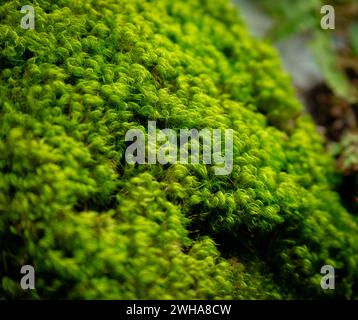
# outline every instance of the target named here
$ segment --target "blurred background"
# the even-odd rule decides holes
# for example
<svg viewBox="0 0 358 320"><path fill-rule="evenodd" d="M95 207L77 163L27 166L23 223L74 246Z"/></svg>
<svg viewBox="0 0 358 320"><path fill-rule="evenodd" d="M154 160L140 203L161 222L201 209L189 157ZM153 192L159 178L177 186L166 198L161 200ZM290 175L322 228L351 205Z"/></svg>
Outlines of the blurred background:
<svg viewBox="0 0 358 320"><path fill-rule="evenodd" d="M279 52L283 66L291 76L299 98L315 121L318 130L325 138L327 150L335 157L337 170L343 174L338 190L342 197L344 203L350 212L358 214L358 0L336 0L332 1L314 0L231 0L239 5L241 13L253 36L272 42ZM324 15L320 11L323 5L332 5L335 12L335 30L325 30L321 28L321 20Z"/></svg>

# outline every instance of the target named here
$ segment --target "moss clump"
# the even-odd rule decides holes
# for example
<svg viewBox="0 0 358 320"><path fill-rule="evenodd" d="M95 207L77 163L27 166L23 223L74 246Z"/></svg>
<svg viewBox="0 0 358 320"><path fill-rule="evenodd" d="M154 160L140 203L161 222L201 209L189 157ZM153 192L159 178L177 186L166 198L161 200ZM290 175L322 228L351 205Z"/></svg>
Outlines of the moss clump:
<svg viewBox="0 0 358 320"><path fill-rule="evenodd" d="M47 1L35 1L36 30L23 30L20 26L20 1L7 1L0 7L0 136L0 297L65 298L207 298L314 298L328 295L320 287L320 267L326 264L334 265L337 274L336 289L328 294L349 298L358 297L358 229L353 217L343 209L337 195L331 191L335 178L330 159L324 152L311 120L304 115L286 75L282 72L275 52L268 45L252 40L235 12L224 0L212 1L191 0L183 2L167 0L149 1L78 1L60 0L53 4ZM203 165L127 165L124 159L126 130L146 127L148 119L155 120L164 128L232 128L234 132L234 167L230 176L215 176L212 167ZM34 265L36 272L36 291L25 292L19 289L19 269L24 264Z"/></svg>

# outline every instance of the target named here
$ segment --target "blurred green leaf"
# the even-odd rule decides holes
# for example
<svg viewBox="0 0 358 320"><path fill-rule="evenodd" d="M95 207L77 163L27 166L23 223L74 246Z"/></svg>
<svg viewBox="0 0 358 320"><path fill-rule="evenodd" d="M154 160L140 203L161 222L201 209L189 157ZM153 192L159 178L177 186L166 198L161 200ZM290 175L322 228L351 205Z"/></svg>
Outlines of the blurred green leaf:
<svg viewBox="0 0 358 320"><path fill-rule="evenodd" d="M337 57L335 53L331 42L331 38L327 35L321 32L316 32L312 44L313 51L316 57L316 60L319 65L328 85L335 94L348 100L349 102L351 99L351 90L349 82L347 78L343 72L338 68L337 61Z"/></svg>

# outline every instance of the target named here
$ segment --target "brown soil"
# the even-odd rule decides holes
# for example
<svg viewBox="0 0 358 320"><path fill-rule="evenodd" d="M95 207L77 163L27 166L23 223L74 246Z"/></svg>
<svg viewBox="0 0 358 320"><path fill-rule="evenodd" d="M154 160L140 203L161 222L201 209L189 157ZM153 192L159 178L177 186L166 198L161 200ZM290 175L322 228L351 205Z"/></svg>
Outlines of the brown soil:
<svg viewBox="0 0 358 320"><path fill-rule="evenodd" d="M334 95L334 93L328 88L326 84L322 83L309 91L306 95L306 107L313 117L317 125L319 131L325 136L328 146L333 143L340 143L345 134L350 133L358 134L358 103L350 104L345 100ZM342 181L337 190L341 195L343 203L351 213L358 213L358 172L357 168L347 168L342 165L344 159L342 155L337 155L337 168L343 175ZM348 70L347 74L352 82L358 82L358 74L352 70Z"/></svg>

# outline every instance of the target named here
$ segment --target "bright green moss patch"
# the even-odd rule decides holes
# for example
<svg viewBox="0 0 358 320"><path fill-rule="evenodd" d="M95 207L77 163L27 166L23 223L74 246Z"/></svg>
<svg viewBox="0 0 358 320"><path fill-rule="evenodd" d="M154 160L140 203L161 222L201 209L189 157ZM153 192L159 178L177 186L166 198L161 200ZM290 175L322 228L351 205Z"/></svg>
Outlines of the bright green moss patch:
<svg viewBox="0 0 358 320"><path fill-rule="evenodd" d="M64 1L35 1L36 30L21 30L21 1L6 1L0 8L0 201L0 297L159 299L180 298L313 298L325 296L358 297L358 228L353 216L344 210L336 193L332 191L335 181L332 162L325 154L311 120L304 116L287 77L281 70L276 53L267 45L251 39L237 14L224 0L156 1ZM154 120L163 128L217 128L234 130L234 168L229 176L215 176L212 168L204 165L128 165L125 161L125 132L132 128L146 128L147 120ZM18 287L20 266L32 264L36 271L36 291L24 292ZM325 263L336 267L336 291L324 292L320 286L320 269Z"/></svg>

